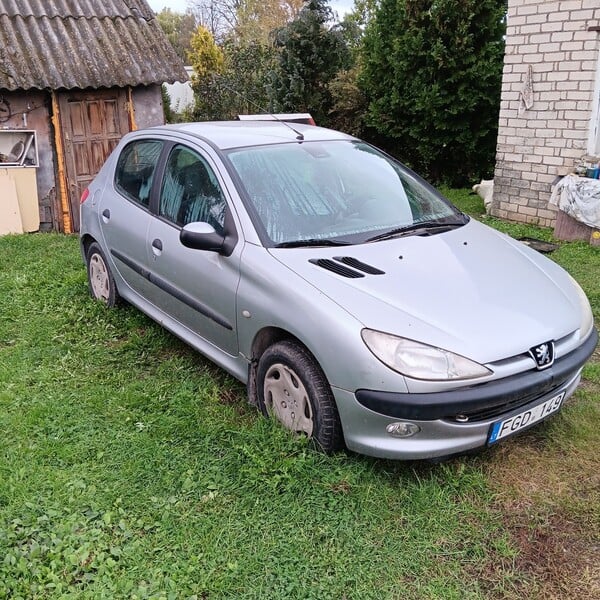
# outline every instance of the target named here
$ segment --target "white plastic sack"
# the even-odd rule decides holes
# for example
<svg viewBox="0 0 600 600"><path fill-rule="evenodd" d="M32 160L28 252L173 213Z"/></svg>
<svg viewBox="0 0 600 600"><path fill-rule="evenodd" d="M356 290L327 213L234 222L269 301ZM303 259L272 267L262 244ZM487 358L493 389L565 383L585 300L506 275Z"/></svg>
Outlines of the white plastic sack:
<svg viewBox="0 0 600 600"><path fill-rule="evenodd" d="M486 212L489 214L490 209L493 199L494 184L494 180L486 180L482 179L480 183L472 186L472 190L476 193L483 199Z"/></svg>
<svg viewBox="0 0 600 600"><path fill-rule="evenodd" d="M600 180L597 180L573 175L569 175L562 178L555 187L550 198L550 203L558 206L563 211L576 220L594 228L600 228Z"/></svg>

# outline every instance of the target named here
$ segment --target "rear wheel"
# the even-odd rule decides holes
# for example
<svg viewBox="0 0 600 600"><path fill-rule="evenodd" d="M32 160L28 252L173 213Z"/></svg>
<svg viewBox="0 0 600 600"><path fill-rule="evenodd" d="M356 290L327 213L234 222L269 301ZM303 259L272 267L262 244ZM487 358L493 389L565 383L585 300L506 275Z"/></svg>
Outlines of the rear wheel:
<svg viewBox="0 0 600 600"><path fill-rule="evenodd" d="M342 432L339 417L331 389L322 370L308 351L301 345L289 339L275 344L268 348L260 358L257 371L257 387L259 404L263 413L276 419L287 429L296 433L306 435L323 452L330 454L342 446Z"/></svg>
<svg viewBox="0 0 600 600"><path fill-rule="evenodd" d="M109 307L114 307L119 301L120 297L116 288L115 282L105 257L98 243L94 242L89 246L87 253L87 268L89 288L92 298L101 301Z"/></svg>

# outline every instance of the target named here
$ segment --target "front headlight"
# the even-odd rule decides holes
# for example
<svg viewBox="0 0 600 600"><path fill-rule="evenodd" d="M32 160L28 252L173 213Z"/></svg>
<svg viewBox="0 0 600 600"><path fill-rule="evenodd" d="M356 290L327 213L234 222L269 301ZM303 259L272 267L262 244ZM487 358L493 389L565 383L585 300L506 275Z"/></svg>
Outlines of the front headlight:
<svg viewBox="0 0 600 600"><path fill-rule="evenodd" d="M442 349L408 339L364 328L361 333L364 342L374 355L388 367L410 378L435 381L450 380L471 379L485 376L492 373L489 369L467 358Z"/></svg>
<svg viewBox="0 0 600 600"><path fill-rule="evenodd" d="M594 323L593 315L589 301L585 293L581 287L573 277L569 275L572 283L578 295L582 317L580 328L580 339L586 339L589 334L590 333Z"/></svg>

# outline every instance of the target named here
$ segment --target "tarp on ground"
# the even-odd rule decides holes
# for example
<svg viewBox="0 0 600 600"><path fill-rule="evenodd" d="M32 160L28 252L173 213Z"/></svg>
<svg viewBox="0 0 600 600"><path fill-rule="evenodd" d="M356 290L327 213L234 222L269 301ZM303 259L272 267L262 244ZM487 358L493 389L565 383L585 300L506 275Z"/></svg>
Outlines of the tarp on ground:
<svg viewBox="0 0 600 600"><path fill-rule="evenodd" d="M578 221L596 229L600 229L600 180L593 179L574 175L569 175L564 177L558 182L553 191L551 196L550 203L559 206L557 207Z"/></svg>

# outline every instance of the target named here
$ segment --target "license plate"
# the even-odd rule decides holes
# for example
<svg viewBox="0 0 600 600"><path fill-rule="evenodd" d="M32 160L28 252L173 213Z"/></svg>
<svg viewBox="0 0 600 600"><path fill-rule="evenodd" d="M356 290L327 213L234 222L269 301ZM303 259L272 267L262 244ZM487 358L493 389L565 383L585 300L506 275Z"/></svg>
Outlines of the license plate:
<svg viewBox="0 0 600 600"><path fill-rule="evenodd" d="M516 433L521 430L543 419L559 410L563 399L565 395L565 391L540 404L520 413L493 424L491 430L488 440L489 445L501 439Z"/></svg>

